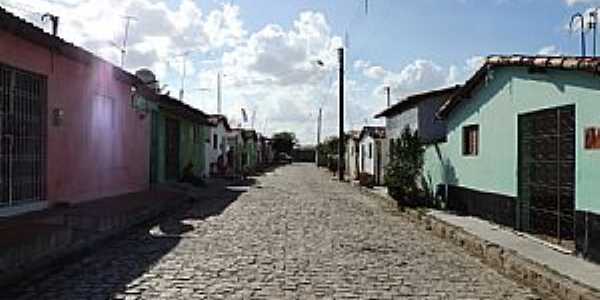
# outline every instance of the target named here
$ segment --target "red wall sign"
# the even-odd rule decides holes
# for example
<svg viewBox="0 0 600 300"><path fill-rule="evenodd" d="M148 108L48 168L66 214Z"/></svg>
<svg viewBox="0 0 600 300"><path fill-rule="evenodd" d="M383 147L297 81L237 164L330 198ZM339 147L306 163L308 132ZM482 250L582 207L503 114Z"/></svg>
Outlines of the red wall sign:
<svg viewBox="0 0 600 300"><path fill-rule="evenodd" d="M590 150L594 149L596 150L600 150L600 128L598 127L589 127L585 129L585 149L589 149Z"/></svg>

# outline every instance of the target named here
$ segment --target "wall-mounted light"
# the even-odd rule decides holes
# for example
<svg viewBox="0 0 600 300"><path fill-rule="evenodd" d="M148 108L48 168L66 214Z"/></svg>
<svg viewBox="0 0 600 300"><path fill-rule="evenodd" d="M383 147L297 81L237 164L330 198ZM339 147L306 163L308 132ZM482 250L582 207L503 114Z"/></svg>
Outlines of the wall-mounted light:
<svg viewBox="0 0 600 300"><path fill-rule="evenodd" d="M54 108L52 111L52 122L53 126L57 127L62 126L64 118L64 110L60 108Z"/></svg>

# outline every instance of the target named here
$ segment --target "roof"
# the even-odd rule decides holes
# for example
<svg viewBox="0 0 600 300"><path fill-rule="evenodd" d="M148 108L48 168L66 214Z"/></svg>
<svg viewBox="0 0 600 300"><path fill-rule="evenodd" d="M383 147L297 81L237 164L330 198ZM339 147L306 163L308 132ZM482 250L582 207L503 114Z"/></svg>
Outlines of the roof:
<svg viewBox="0 0 600 300"><path fill-rule="evenodd" d="M210 126L218 126L219 121L220 122L223 122L224 126L227 131L231 131L231 128L226 117L226 116L218 114L211 114L213 115L208 115L208 122Z"/></svg>
<svg viewBox="0 0 600 300"><path fill-rule="evenodd" d="M386 132L385 127L379 126L364 126L360 134L359 139L363 139L364 135L368 135L376 139L381 139L386 137Z"/></svg>
<svg viewBox="0 0 600 300"><path fill-rule="evenodd" d="M184 118L191 121L208 125L210 125L207 119L209 117L202 111L192 107L178 100L167 95L160 95L159 105L163 111L169 112L179 117Z"/></svg>
<svg viewBox="0 0 600 300"><path fill-rule="evenodd" d="M411 95L403 99L399 102L389 107L375 116L375 118L388 117L396 115L401 113L411 108L420 102L433 97L450 95L456 92L460 87L460 85L456 85L456 86L435 90L425 92Z"/></svg>
<svg viewBox="0 0 600 300"><path fill-rule="evenodd" d="M438 117L444 118L460 103L464 100L470 98L472 92L479 86L481 82L485 81L490 70L494 68L512 66L527 67L533 70L539 70L552 69L589 72L595 74L600 74L600 58L588 57L552 56L537 56L515 55L503 56L497 55L493 55L486 58L484 65L459 89L447 99L438 112Z"/></svg>
<svg viewBox="0 0 600 300"><path fill-rule="evenodd" d="M93 62L107 65L112 67L116 78L122 81L135 85L139 88L146 87L137 77L105 60L82 48L64 40L58 36L55 36L44 31L40 28L22 18L16 16L0 6L0 30L6 31L35 44L52 49L56 53L85 64L89 64Z"/></svg>

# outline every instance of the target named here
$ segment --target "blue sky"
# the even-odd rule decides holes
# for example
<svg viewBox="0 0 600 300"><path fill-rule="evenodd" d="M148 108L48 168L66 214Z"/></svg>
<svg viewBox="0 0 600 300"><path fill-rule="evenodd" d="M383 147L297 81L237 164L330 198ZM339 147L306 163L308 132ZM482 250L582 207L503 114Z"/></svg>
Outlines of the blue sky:
<svg viewBox="0 0 600 300"><path fill-rule="evenodd" d="M364 0L229 0L225 1L205 0L102 0L0 0L1 5L47 30L49 26L38 21L41 14L51 12L61 17L61 36L119 65L119 50L110 44L123 39L123 15L134 15L139 19L132 24L126 66L132 72L143 67L151 69L174 97L178 95L182 74L182 52L193 50L186 61L185 102L210 113L216 113L216 73L226 73L223 82L223 113L229 117L234 125L252 126L268 135L276 131L289 130L295 131L303 143L314 143L316 110L322 106L325 112L324 135L335 134L337 125L336 70L335 49L340 46L346 33L348 37L347 57L346 122L349 128L359 129L363 125L381 124L373 115L385 107L382 86L391 85L394 99L400 99L409 94L464 82L481 63L482 57L492 54L531 54L542 53L575 55L580 53L578 34L570 35L566 27L572 14L600 4L593 0L369 0L369 12L365 15ZM241 107L254 116L255 121L243 122L240 115ZM316 59L324 60L326 67L320 68L312 62Z"/></svg>

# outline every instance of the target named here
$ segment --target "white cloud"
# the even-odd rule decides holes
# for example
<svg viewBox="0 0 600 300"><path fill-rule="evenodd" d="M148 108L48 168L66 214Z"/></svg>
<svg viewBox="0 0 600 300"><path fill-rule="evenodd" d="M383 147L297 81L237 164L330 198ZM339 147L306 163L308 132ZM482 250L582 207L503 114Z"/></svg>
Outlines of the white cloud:
<svg viewBox="0 0 600 300"><path fill-rule="evenodd" d="M558 48L554 45L548 45L550 46L546 46L540 49L537 54L539 55L550 56L557 56L561 54L561 53Z"/></svg>

